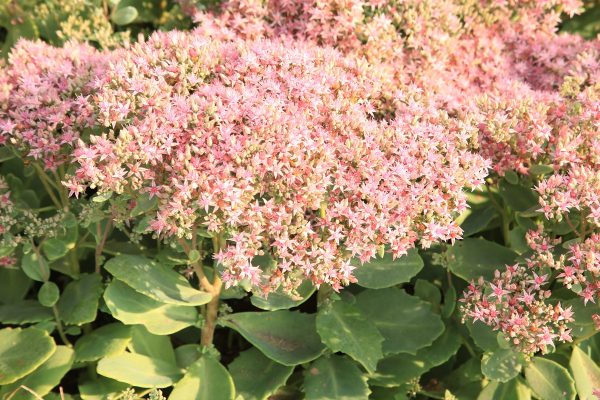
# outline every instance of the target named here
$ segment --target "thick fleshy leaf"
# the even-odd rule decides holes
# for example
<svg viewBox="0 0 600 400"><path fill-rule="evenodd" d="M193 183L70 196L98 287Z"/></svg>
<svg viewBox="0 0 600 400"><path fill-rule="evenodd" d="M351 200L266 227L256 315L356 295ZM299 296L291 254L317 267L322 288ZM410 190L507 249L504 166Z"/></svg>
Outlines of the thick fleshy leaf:
<svg viewBox="0 0 600 400"><path fill-rule="evenodd" d="M95 361L107 356L123 353L131 340L131 328L118 323L114 323L105 325L80 338L75 345L76 358L76 362Z"/></svg>
<svg viewBox="0 0 600 400"><path fill-rule="evenodd" d="M248 312L233 314L223 318L223 323L238 332L247 340L255 346L271 359L284 365L292 366L314 360L322 354L325 349L316 330L315 315L289 311L281 310L268 312Z"/></svg>
<svg viewBox="0 0 600 400"><path fill-rule="evenodd" d="M4 324L19 324L34 323L51 320L53 317L51 309L43 306L34 300L23 300L15 303L0 306L0 322Z"/></svg>
<svg viewBox="0 0 600 400"><path fill-rule="evenodd" d="M208 293L199 291L191 287L190 283L181 275L166 266L159 264L152 260L140 256L128 255L120 255L108 261L103 267L118 279L124 282L129 286L139 292L155 300L163 303L193 306L202 305L208 303L213 297Z"/></svg>
<svg viewBox="0 0 600 400"><path fill-rule="evenodd" d="M501 382L508 382L519 374L522 368L521 359L518 353L511 349L497 349L493 352L484 354L481 367L483 374L489 379Z"/></svg>
<svg viewBox="0 0 600 400"><path fill-rule="evenodd" d="M34 328L20 329L22 328L6 328L0 330L0 385L5 385L16 381L32 372L52 356L56 349L54 341L45 331Z"/></svg>
<svg viewBox="0 0 600 400"><path fill-rule="evenodd" d="M86 381L78 386L80 396L84 400L109 400L111 395L116 397L115 395L130 387L128 384L111 379L100 376L95 379L90 381Z"/></svg>
<svg viewBox="0 0 600 400"><path fill-rule="evenodd" d="M57 304L58 312L60 317L65 323L75 325L82 325L94 321L96 318L99 300L103 290L102 277L98 274L81 274L80 279L69 283L66 287Z"/></svg>
<svg viewBox="0 0 600 400"><path fill-rule="evenodd" d="M58 301L60 294L59 287L53 282L49 281L43 283L38 292L38 300L43 306L48 307L52 307Z"/></svg>
<svg viewBox="0 0 600 400"><path fill-rule="evenodd" d="M48 238L43 242L42 249L48 260L53 261L57 260L57 259L61 258L67 254L69 250L69 243L66 242L57 238Z"/></svg>
<svg viewBox="0 0 600 400"><path fill-rule="evenodd" d="M31 286L33 282L22 270L16 269L0 268L0 304L11 304L24 298Z"/></svg>
<svg viewBox="0 0 600 400"><path fill-rule="evenodd" d="M305 371L304 388L304 392L306 396L306 400L327 400L332 399L355 400L360 400L367 399L370 393L366 377L354 362L342 356L331 355L333 356L320 358L311 364L309 368Z"/></svg>
<svg viewBox="0 0 600 400"><path fill-rule="evenodd" d="M333 353L340 351L347 354L363 365L370 373L374 372L378 361L383 358L382 347L383 337L377 328L369 319L364 316L358 308L343 301L333 301L319 311L316 320L316 328L322 340Z"/></svg>
<svg viewBox="0 0 600 400"><path fill-rule="evenodd" d="M267 298L263 298L254 294L250 299L252 304L260 309L272 311L287 309L298 306L303 303L314 293L316 289L310 280L306 280L298 287L298 298L294 298L287 294L283 293L281 289L271 293L269 293Z"/></svg>
<svg viewBox="0 0 600 400"><path fill-rule="evenodd" d="M490 381L477 398L477 400L531 400L531 389L526 384L522 382L520 378L517 378L505 383Z"/></svg>
<svg viewBox="0 0 600 400"><path fill-rule="evenodd" d="M21 267L23 271L28 277L32 279L40 282L44 282L48 280L50 276L50 271L47 260L42 256L32 251L28 254L25 254L22 258L21 263Z"/></svg>
<svg viewBox="0 0 600 400"><path fill-rule="evenodd" d="M217 400L233 400L235 397L235 389L233 380L227 370L215 359L207 356L203 356L190 367L185 375L174 387L173 391L169 397L169 400L202 400L206 399Z"/></svg>
<svg viewBox="0 0 600 400"><path fill-rule="evenodd" d="M553 361L539 357L534 357L530 363L525 368L525 376L527 382L538 398L545 400L558 400L575 399L576 393L574 382L567 369Z"/></svg>
<svg viewBox="0 0 600 400"><path fill-rule="evenodd" d="M597 397L593 394L593 389L600 389L600 369L596 363L584 352L579 347L574 346L570 361L569 366L574 378L578 395L581 400L596 400Z"/></svg>
<svg viewBox="0 0 600 400"><path fill-rule="evenodd" d="M376 290L365 290L356 297L356 305L378 329L384 338L383 347L383 354L391 354L403 352L414 354L420 349L429 345L444 332L444 325L439 315L432 311L431 305L414 296L409 295L403 290L395 288Z"/></svg>
<svg viewBox="0 0 600 400"><path fill-rule="evenodd" d="M505 180L501 180L499 186L499 194L507 205L516 211L524 211L530 209L538 204L538 195L531 188L518 184L514 184L510 183Z"/></svg>
<svg viewBox="0 0 600 400"><path fill-rule="evenodd" d="M175 354L176 362L179 367L183 369L186 369L201 357L202 351L200 345L196 344L186 344L175 348Z"/></svg>
<svg viewBox="0 0 600 400"><path fill-rule="evenodd" d="M394 260L390 253L385 253L383 258L377 258L363 265L357 262L358 267L354 270L354 275L357 279L359 285L367 288L376 289L391 287L401 283L408 282L413 277L422 269L424 264L416 249L410 249L407 254Z"/></svg>
<svg viewBox="0 0 600 400"><path fill-rule="evenodd" d="M176 365L176 356L169 337L156 335L149 332L142 326L139 325L132 327L131 332L132 339L129 345L130 350L135 353L162 360L170 364Z"/></svg>
<svg viewBox="0 0 600 400"><path fill-rule="evenodd" d="M419 350L416 355L403 353L386 357L379 362L376 373L371 376L370 382L378 386L393 387L403 385L411 380L420 376L431 369L444 363L457 352L462 343L460 334L453 327L449 326L441 336L434 341L432 345Z"/></svg>
<svg viewBox="0 0 600 400"><path fill-rule="evenodd" d="M475 280L482 276L486 279L492 278L495 270L501 269L506 265L510 265L514 264L518 254L508 248L481 238L466 238L448 249L448 267L454 274L468 281Z"/></svg>
<svg viewBox="0 0 600 400"><path fill-rule="evenodd" d="M154 359L147 356L125 352L120 354L103 358L98 362L97 371L100 375L134 386L146 388L164 388L172 385L182 377L182 370L175 365L159 359Z"/></svg>
<svg viewBox="0 0 600 400"><path fill-rule="evenodd" d="M138 12L136 8L131 6L126 6L128 7L119 8L114 11L111 16L111 21L117 25L126 25L131 23L138 17Z"/></svg>
<svg viewBox="0 0 600 400"><path fill-rule="evenodd" d="M498 344L497 337L498 333L489 326L480 321L474 322L469 321L466 324L468 330L473 340L478 347L485 351L492 352L498 348Z"/></svg>
<svg viewBox="0 0 600 400"><path fill-rule="evenodd" d="M490 205L486 205L488 206L475 208L471 210L469 214L466 218L461 224L461 228L463 229L463 237L468 237L475 234L486 230L490 224L494 219L498 217L498 213L496 209Z"/></svg>
<svg viewBox="0 0 600 400"><path fill-rule="evenodd" d="M172 334L190 326L196 325L200 317L195 308L186 306L162 303L152 299L134 290L124 283L116 280L109 284L104 294L104 300L112 315L117 319L127 325L132 325L139 324L143 325L152 333L160 335Z"/></svg>
<svg viewBox="0 0 600 400"><path fill-rule="evenodd" d="M54 387L58 385L63 377L70 369L74 360L74 352L71 348L64 346L57 346L51 357L47 360L32 373L17 381L7 386L3 386L0 392L0 399L4 395L11 393L23 386L27 387L40 396L44 396L50 392ZM12 399L19 400L34 400L39 398L26 391L20 391L17 395L13 396Z"/></svg>
<svg viewBox="0 0 600 400"><path fill-rule="evenodd" d="M256 348L252 348L241 353L229 366L229 370L235 385L237 395L245 400L266 400L282 386L283 386L293 371L293 367L279 364L266 357Z"/></svg>

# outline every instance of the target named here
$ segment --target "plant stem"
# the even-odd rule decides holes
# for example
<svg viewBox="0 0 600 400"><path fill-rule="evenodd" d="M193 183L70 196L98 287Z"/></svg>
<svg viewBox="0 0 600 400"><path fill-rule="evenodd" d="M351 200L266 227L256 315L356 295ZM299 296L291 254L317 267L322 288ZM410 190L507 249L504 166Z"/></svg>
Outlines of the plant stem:
<svg viewBox="0 0 600 400"><path fill-rule="evenodd" d="M213 273L214 278L212 284L210 284L211 288L212 299L206 306L204 314L205 319L204 324L201 330L201 347L211 346L213 341L217 318L220 300L220 295L222 287L222 282L218 274L217 267L217 262L215 258ZM221 234L216 237L213 237L213 255L219 252L223 244L222 241ZM201 275L198 275L199 279L206 279L201 265L200 268L194 268L196 272L201 271Z"/></svg>
<svg viewBox="0 0 600 400"><path fill-rule="evenodd" d="M100 242L97 245L95 249L95 273L99 274L101 271L101 258L108 235L110 230L112 226L112 223L110 219L108 219L103 233L102 231L100 223L98 223L97 228L97 234L99 238L101 236Z"/></svg>
<svg viewBox="0 0 600 400"><path fill-rule="evenodd" d="M56 208L60 209L64 208L61 202L56 196L52 187L52 182L40 166L35 163L32 163L37 173L40 180L46 191L50 197Z"/></svg>
<svg viewBox="0 0 600 400"><path fill-rule="evenodd" d="M57 326L57 330L61 339L66 346L71 347L72 347L72 344L66 336L62 323L59 316L58 310L56 306L57 305L53 305L52 308L55 319Z"/></svg>

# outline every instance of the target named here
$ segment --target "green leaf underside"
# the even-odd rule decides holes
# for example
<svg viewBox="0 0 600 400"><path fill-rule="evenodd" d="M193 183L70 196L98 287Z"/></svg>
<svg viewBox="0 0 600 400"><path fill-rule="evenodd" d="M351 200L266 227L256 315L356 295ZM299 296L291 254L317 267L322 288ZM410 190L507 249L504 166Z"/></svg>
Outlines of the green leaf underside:
<svg viewBox="0 0 600 400"><path fill-rule="evenodd" d="M370 393L366 377L354 362L342 356L331 355L333 356L320 358L311 364L309 368L305 371L304 390L307 400L327 400L331 399L342 400L360 400L367 399Z"/></svg>
<svg viewBox="0 0 600 400"><path fill-rule="evenodd" d="M575 399L576 391L573 380L568 372L565 368L553 361L539 357L535 357L525 368L525 375L527 383L538 397L545 400L556 400Z"/></svg>
<svg viewBox="0 0 600 400"><path fill-rule="evenodd" d="M361 312L358 308L343 301L331 302L317 314L316 323L317 330L322 340L332 352L340 351L347 354L360 363L371 373L375 371L378 361L383 357L382 348L383 337L376 327Z"/></svg>
<svg viewBox="0 0 600 400"><path fill-rule="evenodd" d="M244 312L230 315L223 319L224 324L240 333L243 337L259 349L264 355L281 364L291 366L314 360L322 354L325 349L316 331L315 315L281 310L268 312Z"/></svg>
<svg viewBox="0 0 600 400"><path fill-rule="evenodd" d="M408 254L394 260L391 254L386 252L383 258L377 258L363 265L356 263L359 266L353 271L359 285L367 288L378 289L394 286L398 284L407 282L419 272L423 268L424 264L416 249L409 249Z"/></svg>
<svg viewBox="0 0 600 400"><path fill-rule="evenodd" d="M145 388L165 388L173 385L182 375L182 371L175 365L159 359L154 359L143 355L125 352L121 354L103 358L98 362L97 369L98 374L130 385Z"/></svg>
<svg viewBox="0 0 600 400"><path fill-rule="evenodd" d="M227 370L216 360L208 356L204 356L189 367L187 372L183 378L175 385L173 391L169 397L169 400L202 400L206 399L215 400L233 400L235 397L235 389L233 380Z"/></svg>
<svg viewBox="0 0 600 400"><path fill-rule="evenodd" d="M579 347L574 346L570 361L569 366L574 378L577 392L581 400L596 400L597 398L593 394L594 389L600 389L600 369L596 363L583 351Z"/></svg>
<svg viewBox="0 0 600 400"><path fill-rule="evenodd" d="M384 338L382 348L384 354L406 353L415 354L418 350L431 344L444 330L444 325L439 315L433 312L430 304L408 294L404 291L396 288L389 288L377 290L367 290L356 296L356 306L362 311L363 315L368 316L370 322L375 325Z"/></svg>
<svg viewBox="0 0 600 400"><path fill-rule="evenodd" d="M199 291L191 287L190 283L181 275L166 266L157 263L144 257L131 255L120 255L108 261L104 267L109 272L116 278L122 281L135 290L155 300L163 303L180 305L195 306L206 304L211 300L212 296L208 293Z"/></svg>
<svg viewBox="0 0 600 400"><path fill-rule="evenodd" d="M198 321L199 316L197 311L192 307L162 303L152 299L136 291L123 282L115 280L109 284L104 294L104 300L112 315L117 319L127 325L132 325L139 324L143 325L152 333L160 335L165 335L174 333L193 325Z"/></svg>
<svg viewBox="0 0 600 400"><path fill-rule="evenodd" d="M267 298L260 297L255 294L250 298L252 304L257 307L264 310L273 311L287 309L298 306L303 303L314 293L316 289L310 280L305 280L298 288L299 299L295 299L288 295L283 293L281 288L274 292L268 294Z"/></svg>

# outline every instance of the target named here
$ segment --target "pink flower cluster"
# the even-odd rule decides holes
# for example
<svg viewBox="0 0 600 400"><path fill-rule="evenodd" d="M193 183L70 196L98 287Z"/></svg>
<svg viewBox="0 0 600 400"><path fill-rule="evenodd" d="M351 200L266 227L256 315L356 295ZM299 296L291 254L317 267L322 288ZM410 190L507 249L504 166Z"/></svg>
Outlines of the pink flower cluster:
<svg viewBox="0 0 600 400"><path fill-rule="evenodd" d="M462 232L453 219L466 205L463 188L479 186L488 170L483 158L471 152L473 133L428 104L419 91L398 93L399 116L388 120L378 120L372 100L378 96L378 82L371 78L369 66L359 59L344 56L332 49L287 41L208 41L197 33L155 33L146 41L135 44L108 70L106 83L96 96L100 121L111 130L107 134L92 137L90 145L81 144L73 155L80 167L66 185L77 195L88 185L102 193L145 193L158 199L158 208L149 228L158 235L187 237L200 227L224 236L228 243L216 257L226 267L222 278L229 286L245 279L267 291L280 285L291 290L305 278L317 284L328 283L336 289L353 281L351 259L357 257L364 262L375 256L381 246L389 245L395 257L404 254L420 239L422 245L459 238ZM277 261L270 271L251 264L254 257L267 253Z"/></svg>
<svg viewBox="0 0 600 400"><path fill-rule="evenodd" d="M538 275L530 268L516 264L507 267L502 273L496 269L494 279L490 282L485 282L481 277L477 283L471 282L462 299L461 309L464 320L472 320L475 324L479 321L503 333L504 337L522 352L531 355L539 351L546 351L549 346L554 346L556 342L572 342L571 331L566 324L573 321L573 312L571 307L563 308L560 303L553 305L548 302L551 292L543 287L547 282L547 275Z"/></svg>
<svg viewBox="0 0 600 400"><path fill-rule="evenodd" d="M41 161L46 169L53 170L70 159L70 152L82 133L96 125L93 108L89 97L93 90L94 81L103 75L108 58L88 45L68 43L62 48L55 48L40 41L32 42L21 40L12 49L7 66L0 68L0 145L11 144L28 156Z"/></svg>

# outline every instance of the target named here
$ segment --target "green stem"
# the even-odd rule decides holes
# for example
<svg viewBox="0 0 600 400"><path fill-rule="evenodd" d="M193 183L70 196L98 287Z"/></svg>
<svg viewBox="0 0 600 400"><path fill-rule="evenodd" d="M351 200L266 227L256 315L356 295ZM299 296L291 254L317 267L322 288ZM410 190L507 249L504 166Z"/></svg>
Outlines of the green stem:
<svg viewBox="0 0 600 400"><path fill-rule="evenodd" d="M58 310L56 306L57 305L53 305L52 308L56 323L57 329L58 332L61 339L66 346L71 347L72 347L72 344L66 336L62 323L59 316Z"/></svg>
<svg viewBox="0 0 600 400"><path fill-rule="evenodd" d="M62 209L62 205L60 201L56 196L52 187L52 182L40 166L33 162L34 169L35 168L39 178L46 191L54 204L58 209Z"/></svg>

